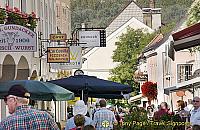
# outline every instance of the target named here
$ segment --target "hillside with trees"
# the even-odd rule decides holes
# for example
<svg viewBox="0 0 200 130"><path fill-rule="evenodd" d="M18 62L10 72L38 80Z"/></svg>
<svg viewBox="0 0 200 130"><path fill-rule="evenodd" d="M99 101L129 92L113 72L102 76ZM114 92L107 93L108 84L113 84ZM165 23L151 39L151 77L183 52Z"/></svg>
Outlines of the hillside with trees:
<svg viewBox="0 0 200 130"><path fill-rule="evenodd" d="M71 0L72 21L72 29L81 27L81 23L86 23L88 27L107 27L111 20L115 18L118 13L131 1L129 0ZM162 23L167 24L173 21L177 21L185 15L187 11L191 4L194 0L155 0L155 6L158 8L162 8ZM145 7L149 7L149 0L137 0L137 2L136 2L141 8Z"/></svg>

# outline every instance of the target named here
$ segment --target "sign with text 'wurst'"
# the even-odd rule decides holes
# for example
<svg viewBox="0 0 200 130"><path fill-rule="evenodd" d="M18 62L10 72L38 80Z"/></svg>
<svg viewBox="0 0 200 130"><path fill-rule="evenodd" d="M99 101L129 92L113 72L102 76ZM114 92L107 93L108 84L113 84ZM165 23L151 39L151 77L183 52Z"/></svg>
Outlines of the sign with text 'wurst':
<svg viewBox="0 0 200 130"><path fill-rule="evenodd" d="M10 25L1 25L0 28L0 52L33 52L37 50L37 40L36 33L29 29L25 27L18 25L12 24L8 24Z"/></svg>

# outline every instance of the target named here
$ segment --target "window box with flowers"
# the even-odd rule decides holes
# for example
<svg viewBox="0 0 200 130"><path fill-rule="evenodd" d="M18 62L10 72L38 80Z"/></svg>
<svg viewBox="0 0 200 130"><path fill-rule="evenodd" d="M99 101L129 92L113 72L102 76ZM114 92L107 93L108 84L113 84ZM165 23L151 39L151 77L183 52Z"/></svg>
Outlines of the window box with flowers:
<svg viewBox="0 0 200 130"><path fill-rule="evenodd" d="M36 14L33 12L30 14L25 13L21 12L20 11L18 8L14 7L13 9L8 6L6 6L6 9L2 8L0 8L0 24L15 24L23 26L28 28L34 31L34 29L35 29L37 25L37 21Z"/></svg>
<svg viewBox="0 0 200 130"><path fill-rule="evenodd" d="M141 88L143 96L144 96L148 98L149 103L153 100L157 99L157 93L158 95L157 88L157 83L154 83L150 81L148 81L144 83Z"/></svg>

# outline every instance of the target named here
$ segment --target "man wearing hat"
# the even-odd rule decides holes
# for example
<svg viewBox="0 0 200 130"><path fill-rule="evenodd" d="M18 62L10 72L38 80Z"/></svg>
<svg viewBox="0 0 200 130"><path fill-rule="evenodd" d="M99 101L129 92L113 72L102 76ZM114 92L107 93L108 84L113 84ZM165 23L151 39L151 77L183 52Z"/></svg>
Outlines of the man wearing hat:
<svg viewBox="0 0 200 130"><path fill-rule="evenodd" d="M59 130L58 126L57 125L54 121L52 117L46 112L37 110L28 105L30 96L30 93L21 85L13 85L9 90L7 95L4 100L7 106L8 106L9 112L11 115L9 116L1 122L0 123L0 129L3 130L39 130L43 129L54 130Z"/></svg>
<svg viewBox="0 0 200 130"><path fill-rule="evenodd" d="M75 104L73 110L73 117L72 117L68 120L67 121L66 125L65 130L70 130L76 127L75 123L74 122L74 117L79 114L83 115L85 117L85 121L84 126L87 125L93 125L93 123L92 119L86 116L87 112L87 104L86 106L83 100L78 100Z"/></svg>

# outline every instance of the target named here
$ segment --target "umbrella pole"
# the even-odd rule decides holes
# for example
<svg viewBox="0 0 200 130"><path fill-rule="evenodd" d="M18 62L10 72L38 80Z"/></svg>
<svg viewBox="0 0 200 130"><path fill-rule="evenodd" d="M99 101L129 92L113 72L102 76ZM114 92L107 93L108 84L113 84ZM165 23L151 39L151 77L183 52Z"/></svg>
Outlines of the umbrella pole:
<svg viewBox="0 0 200 130"><path fill-rule="evenodd" d="M56 114L57 116L56 112L57 114L56 105L56 101L54 101L55 103L55 123L56 121Z"/></svg>
<svg viewBox="0 0 200 130"><path fill-rule="evenodd" d="M82 90L82 92L81 97L82 95L81 100L84 100L84 90Z"/></svg>

